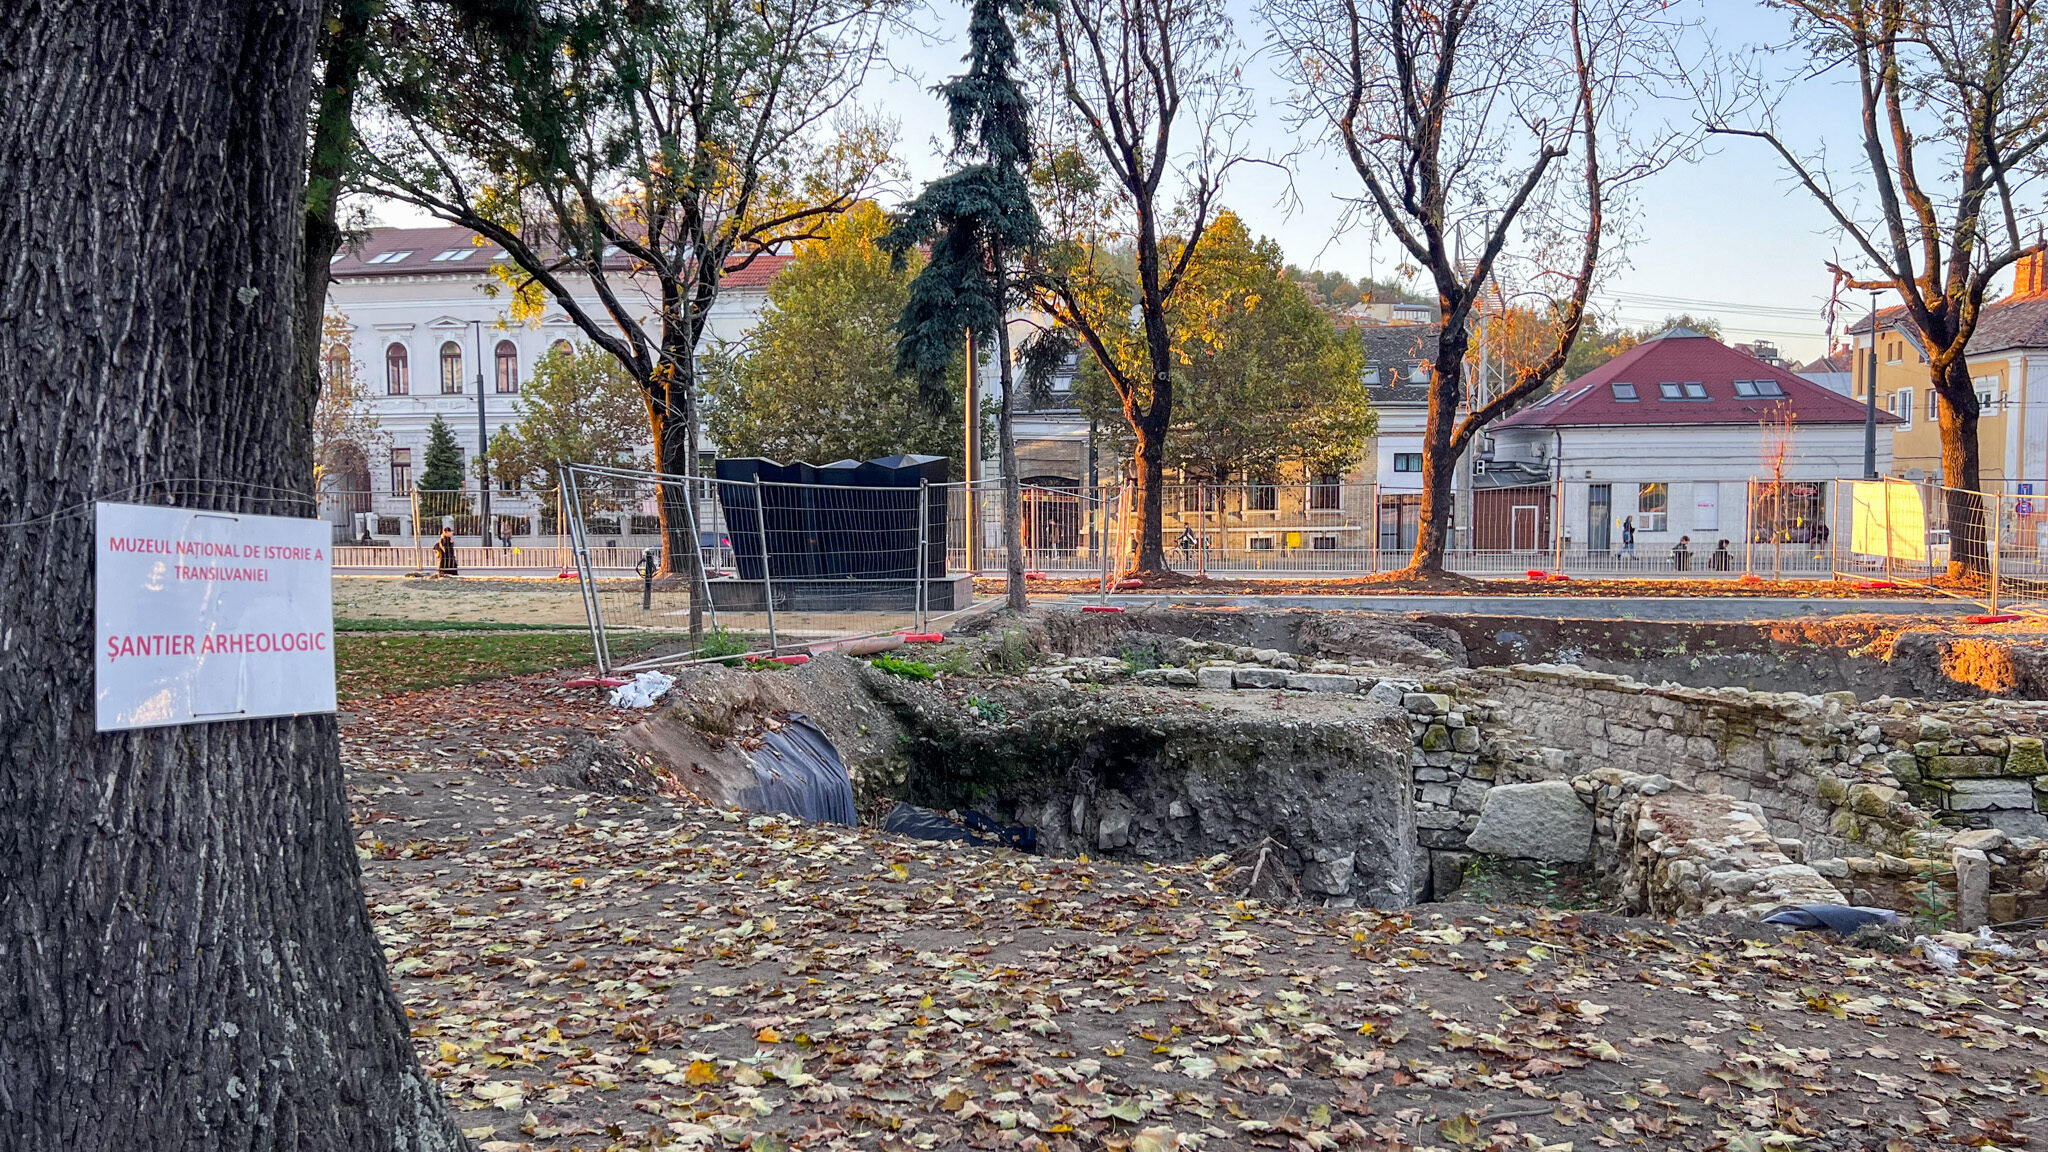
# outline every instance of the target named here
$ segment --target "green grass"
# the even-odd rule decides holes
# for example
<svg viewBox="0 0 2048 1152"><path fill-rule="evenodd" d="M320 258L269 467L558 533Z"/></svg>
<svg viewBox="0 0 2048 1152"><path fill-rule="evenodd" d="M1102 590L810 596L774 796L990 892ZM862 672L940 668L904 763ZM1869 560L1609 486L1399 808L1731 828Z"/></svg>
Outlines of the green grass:
<svg viewBox="0 0 2048 1152"><path fill-rule="evenodd" d="M340 633L395 633L458 632L571 632L588 636L587 626L567 625L465 621L337 618L334 629Z"/></svg>
<svg viewBox="0 0 2048 1152"><path fill-rule="evenodd" d="M382 694L414 691L587 666L593 662L587 633L559 632L551 634L484 635L422 635L388 636L341 634L336 640L336 674L339 697L344 702ZM651 634L621 634L610 637L614 660L629 659L675 641L673 637Z"/></svg>

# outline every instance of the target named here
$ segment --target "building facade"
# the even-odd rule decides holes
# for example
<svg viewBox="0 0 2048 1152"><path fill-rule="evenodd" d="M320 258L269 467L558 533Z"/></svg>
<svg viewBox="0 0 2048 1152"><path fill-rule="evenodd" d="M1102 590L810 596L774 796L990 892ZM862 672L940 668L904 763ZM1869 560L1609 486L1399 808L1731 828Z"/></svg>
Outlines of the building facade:
<svg viewBox="0 0 2048 1152"><path fill-rule="evenodd" d="M491 436L520 419L520 392L538 359L554 346L582 342L583 334L552 299L532 321L514 320L512 313L513 266L504 250L464 228L377 228L334 258L328 304L330 324L323 360L327 372L355 372L368 396L368 415L379 433L358 476L322 478L327 494L368 492L368 499L338 502L384 521L408 521L386 533L387 522L372 526L373 535L411 535L412 494L420 479L430 427L437 415L452 429L461 448L469 486L477 483L471 461ZM706 343L740 339L752 328L765 306L766 286L790 257L768 254L726 278L707 325ZM494 476L494 513L529 518L528 531L537 509L525 477ZM651 288L626 298L633 317L650 334L657 333L657 295ZM569 279L585 306L601 316L603 308L585 280ZM618 257L619 282L631 283L629 263Z"/></svg>

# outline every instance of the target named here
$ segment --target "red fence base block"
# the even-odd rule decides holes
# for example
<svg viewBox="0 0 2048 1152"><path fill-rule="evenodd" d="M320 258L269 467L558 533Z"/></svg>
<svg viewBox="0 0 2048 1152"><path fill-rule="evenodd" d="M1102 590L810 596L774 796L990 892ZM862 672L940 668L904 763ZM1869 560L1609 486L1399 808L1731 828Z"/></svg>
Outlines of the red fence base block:
<svg viewBox="0 0 2048 1152"><path fill-rule="evenodd" d="M1851 586L1857 590L1877 590L1890 589L1898 587L1896 583L1889 581L1860 581Z"/></svg>
<svg viewBox="0 0 2048 1152"><path fill-rule="evenodd" d="M1550 574L1544 570L1526 570L1526 579L1535 582L1542 582L1550 579Z"/></svg>
<svg viewBox="0 0 2048 1152"><path fill-rule="evenodd" d="M1141 579L1133 578L1117 582L1113 587L1118 590L1139 589L1143 588L1144 584Z"/></svg>
<svg viewBox="0 0 2048 1152"><path fill-rule="evenodd" d="M1080 610L1085 613L1123 613L1125 609L1119 606L1099 605L1085 605Z"/></svg>
<svg viewBox="0 0 2048 1152"><path fill-rule="evenodd" d="M923 644L943 643L945 639L945 634L936 632L926 633L911 633L907 632L900 634L906 643Z"/></svg>
<svg viewBox="0 0 2048 1152"><path fill-rule="evenodd" d="M786 665L797 666L807 663L810 657L802 654L794 654L792 655L776 656L768 658L770 662Z"/></svg>
<svg viewBox="0 0 2048 1152"><path fill-rule="evenodd" d="M1964 617L1965 622L1976 624L1992 624L2014 622L2023 618L2017 614L1984 614Z"/></svg>
<svg viewBox="0 0 2048 1152"><path fill-rule="evenodd" d="M1044 580L1048 578L1044 572L1032 571L1027 571L1022 576L1027 580Z"/></svg>
<svg viewBox="0 0 2048 1152"><path fill-rule="evenodd" d="M563 571L557 574L556 580L580 580L580 574L573 571Z"/></svg>

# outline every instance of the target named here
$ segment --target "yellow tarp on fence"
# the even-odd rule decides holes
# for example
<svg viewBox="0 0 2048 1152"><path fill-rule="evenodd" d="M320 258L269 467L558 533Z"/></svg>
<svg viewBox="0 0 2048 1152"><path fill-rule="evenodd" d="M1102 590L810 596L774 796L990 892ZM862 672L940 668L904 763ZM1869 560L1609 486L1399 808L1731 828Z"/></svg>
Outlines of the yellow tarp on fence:
<svg viewBox="0 0 2048 1152"><path fill-rule="evenodd" d="M1928 560L1925 505L1919 485L1902 481L1851 481L1851 550L1857 554L1887 557L1894 560L1924 563Z"/></svg>

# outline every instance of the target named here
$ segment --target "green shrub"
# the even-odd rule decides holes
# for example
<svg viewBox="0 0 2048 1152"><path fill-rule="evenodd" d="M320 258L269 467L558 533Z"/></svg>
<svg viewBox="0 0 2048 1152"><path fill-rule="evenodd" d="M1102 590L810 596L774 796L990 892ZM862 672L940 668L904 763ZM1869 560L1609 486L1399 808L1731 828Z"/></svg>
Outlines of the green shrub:
<svg viewBox="0 0 2048 1152"><path fill-rule="evenodd" d="M706 633L696 652L697 658L706 659L725 657L736 657L749 651L752 646L744 637L723 628L716 628ZM733 658L719 661L728 666L739 666L740 660Z"/></svg>
<svg viewBox="0 0 2048 1152"><path fill-rule="evenodd" d="M873 667L885 672L912 680L929 681L935 678L937 672L929 665L917 660L903 658L884 652L871 661Z"/></svg>

